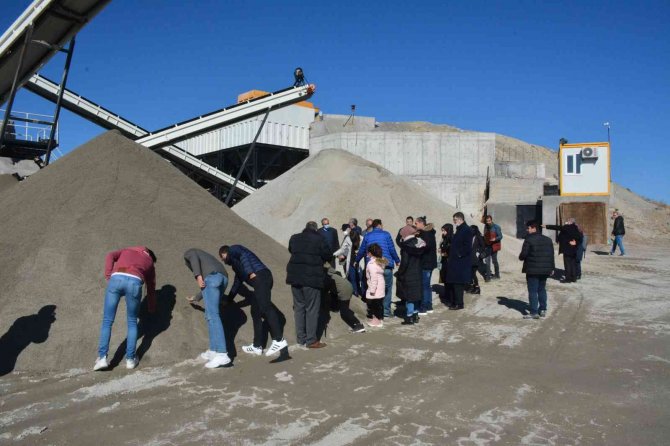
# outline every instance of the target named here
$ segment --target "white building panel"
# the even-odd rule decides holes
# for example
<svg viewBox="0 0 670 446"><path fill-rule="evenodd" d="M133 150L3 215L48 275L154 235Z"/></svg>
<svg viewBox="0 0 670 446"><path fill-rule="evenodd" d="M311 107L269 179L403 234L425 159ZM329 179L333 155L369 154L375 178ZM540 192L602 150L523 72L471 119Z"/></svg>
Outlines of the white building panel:
<svg viewBox="0 0 670 446"><path fill-rule="evenodd" d="M315 117L315 109L297 105L291 105L270 113L258 139L258 143L308 150L309 146L309 128ZM199 156L225 149L247 145L251 144L263 119L263 116L257 116L187 140L183 141L179 145L193 155Z"/></svg>
<svg viewBox="0 0 670 446"><path fill-rule="evenodd" d="M559 152L560 162L560 190L562 196L609 195L610 179L610 148L608 143L581 143L562 145ZM591 148L595 156L584 151Z"/></svg>

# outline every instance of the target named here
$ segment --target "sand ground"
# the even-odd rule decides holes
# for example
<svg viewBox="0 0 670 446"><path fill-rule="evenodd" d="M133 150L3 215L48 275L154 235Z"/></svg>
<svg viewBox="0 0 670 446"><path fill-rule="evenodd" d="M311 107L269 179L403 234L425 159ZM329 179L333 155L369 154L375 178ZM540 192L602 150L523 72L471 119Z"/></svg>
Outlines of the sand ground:
<svg viewBox="0 0 670 446"><path fill-rule="evenodd" d="M9 374L0 379L0 444L86 445L97 444L156 445L222 444L235 445L453 444L458 445L514 444L661 445L670 437L670 364L669 243L652 246L628 245L629 257L600 256L591 248L584 264L585 278L576 286L549 280L549 317L539 321L521 319L526 288L519 262L502 264L503 280L484 285L481 297L466 296L466 310L452 313L438 303L435 313L423 318L418 326L401 326L398 319L390 320L382 330L327 339L329 346L316 352L291 347L291 361L270 365L266 358L238 356L232 368L209 371L196 359L165 367L142 367L130 372L121 367L103 374L77 368L57 375Z"/></svg>

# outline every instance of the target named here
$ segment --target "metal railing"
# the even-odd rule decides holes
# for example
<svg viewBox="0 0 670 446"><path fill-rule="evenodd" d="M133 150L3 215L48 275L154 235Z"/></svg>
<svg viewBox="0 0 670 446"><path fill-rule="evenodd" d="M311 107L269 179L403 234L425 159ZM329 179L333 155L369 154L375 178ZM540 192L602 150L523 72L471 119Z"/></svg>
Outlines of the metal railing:
<svg viewBox="0 0 670 446"><path fill-rule="evenodd" d="M48 140L53 125L53 116L43 114L26 112L12 111L5 133L5 140L18 140L36 142ZM58 141L58 125L56 124L55 140ZM0 114L4 117L6 109L0 109Z"/></svg>

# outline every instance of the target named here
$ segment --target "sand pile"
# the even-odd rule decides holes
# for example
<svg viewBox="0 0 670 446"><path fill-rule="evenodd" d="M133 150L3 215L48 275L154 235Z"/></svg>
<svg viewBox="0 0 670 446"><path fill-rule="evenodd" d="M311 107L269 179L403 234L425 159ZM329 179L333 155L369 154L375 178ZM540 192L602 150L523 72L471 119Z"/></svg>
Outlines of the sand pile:
<svg viewBox="0 0 670 446"><path fill-rule="evenodd" d="M6 333L20 317L34 315L45 305L57 305L56 321L48 327L36 327L36 331L49 333L46 339L30 339L29 335L16 337L28 347L19 354L15 370L50 370L92 366L95 357L105 283L103 272L105 254L111 250L132 245L144 244L151 247L157 254L157 287L161 295L159 316L147 325L155 337L142 362L146 364L170 363L193 357L206 346L206 329L202 314L186 305L183 297L196 291L196 284L184 264L182 254L188 247L199 247L214 253L221 244L241 243L255 251L274 273L275 283L274 301L288 319L286 330L288 339L294 341L290 290L284 283L288 254L286 249L239 217L159 156L114 132L108 132L94 139L52 165L12 188L12 193L0 194L0 228L0 246L2 253L0 260L0 334ZM125 312L119 307L111 347L111 355L125 336ZM240 330L236 343L238 347L251 339L250 317ZM17 325L48 323L44 317L20 320ZM333 324L330 334L336 333L342 324Z"/></svg>
<svg viewBox="0 0 670 446"><path fill-rule="evenodd" d="M444 223L451 222L454 209L423 190L418 184L343 150L324 150L310 157L235 206L233 210L280 243L287 245L291 235L300 231L308 220L320 221L322 217L329 217L332 225L338 228L351 217L357 217L362 227L367 217L381 218L386 228L394 235L403 224L407 215L425 215L439 227Z"/></svg>
<svg viewBox="0 0 670 446"><path fill-rule="evenodd" d="M6 174L0 174L0 194L4 193L6 190L10 188L19 183L17 179L14 176Z"/></svg>

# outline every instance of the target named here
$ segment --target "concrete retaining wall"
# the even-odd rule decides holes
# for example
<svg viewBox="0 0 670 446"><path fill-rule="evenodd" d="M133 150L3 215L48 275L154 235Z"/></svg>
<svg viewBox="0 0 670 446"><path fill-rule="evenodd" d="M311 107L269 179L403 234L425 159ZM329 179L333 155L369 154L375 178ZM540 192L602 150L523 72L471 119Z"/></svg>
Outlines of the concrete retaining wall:
<svg viewBox="0 0 670 446"><path fill-rule="evenodd" d="M490 133L387 132L359 132L335 133L310 138L310 153L316 153L325 149L341 149L346 150L374 163L378 164L396 174L407 176L428 189L433 195L469 214L478 214L483 205L483 196L487 174L493 175L495 160L495 135Z"/></svg>

